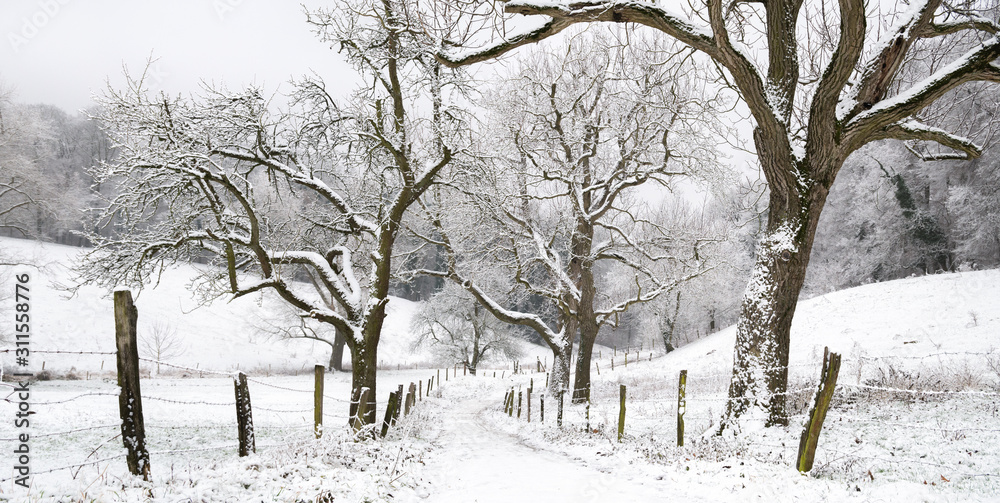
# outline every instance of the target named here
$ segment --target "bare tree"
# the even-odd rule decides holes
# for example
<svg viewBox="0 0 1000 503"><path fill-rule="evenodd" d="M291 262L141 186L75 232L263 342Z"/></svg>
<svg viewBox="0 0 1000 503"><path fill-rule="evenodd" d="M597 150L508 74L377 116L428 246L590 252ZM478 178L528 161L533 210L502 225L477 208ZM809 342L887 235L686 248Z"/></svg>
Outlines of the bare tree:
<svg viewBox="0 0 1000 503"><path fill-rule="evenodd" d="M96 215L96 221L117 225L110 236L88 235L96 246L80 267L80 281L107 286L146 284L173 262L199 259L210 261L198 289L207 295L241 297L269 289L303 315L343 333L352 356L352 393L367 386L375 397L377 353L393 269L394 247L405 213L431 186L464 146L464 112L449 103L460 81L454 72L443 70L431 55L434 25L421 24L417 2L381 0L343 0L309 14L309 21L322 39L337 47L365 82L347 102L329 95L323 81L316 76L299 81L287 110L277 111L259 89L236 91L208 88L201 97L189 98L147 94L141 78L129 79L128 89L107 91L100 117L114 140L120 156L95 168L98 181L117 185L116 193ZM362 421L375 423L373 407Z"/></svg>
<svg viewBox="0 0 1000 503"><path fill-rule="evenodd" d="M473 376L482 362L492 359L516 360L522 353L516 338L509 327L490 314L469 294L456 285L448 285L423 305L411 322L417 337L413 347L429 346L438 357L449 365L460 362L466 365Z"/></svg>
<svg viewBox="0 0 1000 503"><path fill-rule="evenodd" d="M550 303L559 318L533 327L554 352L552 385L559 387L569 379L569 357L578 334L580 342L574 386L574 400L584 401L589 393L592 349L602 325L614 324L631 306L649 301L704 271L695 256L708 239L692 238L649 220L637 198L638 187L653 191L671 187L673 178L685 176L707 177L716 167L714 151L698 133L719 126L706 120L718 103L701 92L694 67L685 64L685 53L652 39L631 38L627 44L596 30L576 34L567 51L540 51L523 60L515 75L490 93L489 101L494 112L496 160L502 163L490 183L468 183L477 203L499 229L506 262L519 288ZM463 283L473 274L459 267L437 273ZM636 51L656 57L637 59ZM435 215L436 223L449 218ZM445 244L454 251L455 241Z"/></svg>
<svg viewBox="0 0 1000 503"><path fill-rule="evenodd" d="M186 350L183 344L183 339L179 337L175 328L165 321L159 320L150 325L138 336L139 350L145 357L156 361L156 373L160 374L161 362L182 356Z"/></svg>
<svg viewBox="0 0 1000 503"><path fill-rule="evenodd" d="M863 0L839 0L835 9L828 0L804 9L802 0L769 0L762 2L727 2L716 0L666 7L659 4L594 0L556 3L536 0L514 0L505 5L506 13L546 17L546 22L478 49L442 50L440 60L455 66L491 59L517 47L546 39L577 23L602 22L633 23L661 31L712 59L749 109L755 124L754 141L762 170L770 188L768 223L758 247L758 258L746 292L738 328L733 377L722 429L738 424L737 420L753 408L765 411L767 424L788 424L786 402L789 331L808 263L816 228L829 191L843 163L852 152L871 142L888 139L928 142L946 147L947 152L923 156L929 159L977 158L982 149L971 141L921 121L921 113L941 97L969 82L1000 82L1000 69L993 62L1000 54L999 26L992 12L981 10L976 2L959 5L936 0L916 0L889 12L871 11ZM921 69L906 62L923 44L934 43L943 38L957 53L948 64Z"/></svg>

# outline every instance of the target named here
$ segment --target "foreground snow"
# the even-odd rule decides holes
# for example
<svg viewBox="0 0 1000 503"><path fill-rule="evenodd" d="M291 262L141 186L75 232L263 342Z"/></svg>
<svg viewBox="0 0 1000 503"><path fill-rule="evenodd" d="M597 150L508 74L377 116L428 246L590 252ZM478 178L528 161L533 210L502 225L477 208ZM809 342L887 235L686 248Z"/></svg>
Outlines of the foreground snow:
<svg viewBox="0 0 1000 503"><path fill-rule="evenodd" d="M183 277L167 280L139 297L140 316L175 318L190 347L182 362L229 371L239 362L250 369L258 452L247 458L236 457L232 379L193 370L143 382L153 482L138 482L127 474L118 432L116 386L107 378L114 361L108 355L46 355L49 364L85 379L33 383L32 489L14 487L8 462L0 465L0 500L27 501L462 501L652 501L687 498L693 501L907 501L1000 501L1000 283L1000 270L908 279L832 293L801 303L792 329L790 402L794 414L789 428L756 429L749 425L737 439L711 435L725 403L735 330L729 328L664 356L631 350L627 368L622 353L604 349L595 366L589 425L585 406L566 406L564 427L556 428L553 397L547 398L545 423L538 422L539 392L533 398L532 423L503 415L499 410L506 389L542 391L545 374L509 375L509 370L449 379L383 440L357 441L344 427L350 376L336 373L326 377L326 432L320 441L312 434L312 382L310 376L270 376L269 366L297 369L309 365L327 350L248 340L250 314L264 311L257 303L216 305L187 314ZM93 292L66 301L45 280L65 277L58 260L34 282L38 348L107 351L112 340L109 302ZM792 468L804 414L810 404L824 346L845 356L836 398L822 434L814 471L804 476ZM402 318L413 306L401 301L385 353L388 367L415 362ZM677 375L682 368L689 372L685 447L675 446ZM380 371L378 405L395 386L438 375L432 370ZM14 401L0 401L0 451L12 450ZM617 443L618 392L627 385L626 437ZM46 257L75 254L74 249L48 246L24 251Z"/></svg>
<svg viewBox="0 0 1000 503"><path fill-rule="evenodd" d="M545 423L539 421L536 401L531 423L504 415L498 406L507 387L525 387L545 376L536 374L505 379L469 376L450 379L391 430L387 438L357 442L343 425L344 409L330 401L326 434L319 441L312 436L308 396L294 399L310 385L306 378L265 378L251 383L258 435L256 455L236 458L234 415L225 400L231 393L230 379L168 379L147 381L146 396L202 403L189 405L161 401L146 402L153 482L145 483L128 476L116 431L114 396L91 395L47 408L39 405L37 434L58 433L35 439L34 486L28 491L14 487L10 479L0 483L0 497L16 501L210 501L504 502L532 500L556 502L689 500L694 501L846 502L863 501L997 501L1000 456L993 447L999 444L997 400L960 399L910 400L868 396L867 400L839 400L823 433L816 471L804 476L791 467L801 420L789 428L749 433L736 440L691 434L685 447L675 447L672 415L648 415L641 406L629 407L626 439L617 443L614 417L596 402L591 411L591 431L583 431L583 406L567 406L564 427L555 426L555 404L548 401ZM52 399L114 390L109 383L79 381L39 383L39 392ZM421 379L426 370L386 374L382 390L393 389L392 383ZM919 431L894 424L947 424L950 430ZM348 380L331 375L326 386L335 395L344 390ZM629 366L632 376L655 372L658 362ZM94 463L70 470L44 471L82 462ZM71 427L85 428L111 424L107 427L60 434ZM851 417L868 418L863 427L844 419ZM0 426L0 437L8 438L11 427Z"/></svg>

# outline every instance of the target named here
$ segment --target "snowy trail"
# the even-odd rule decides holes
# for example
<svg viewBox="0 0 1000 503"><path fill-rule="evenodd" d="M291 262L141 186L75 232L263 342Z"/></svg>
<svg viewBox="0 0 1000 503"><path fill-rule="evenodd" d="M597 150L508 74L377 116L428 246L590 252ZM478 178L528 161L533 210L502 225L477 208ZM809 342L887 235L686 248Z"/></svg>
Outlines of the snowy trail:
<svg viewBox="0 0 1000 503"><path fill-rule="evenodd" d="M468 399L456 404L433 442L437 448L422 471L433 476L426 501L472 503L523 501L568 502L599 502L662 501L670 493L668 486L652 487L604 473L558 453L534 449L525 445L509 434L489 428L480 416L488 406L477 399Z"/></svg>

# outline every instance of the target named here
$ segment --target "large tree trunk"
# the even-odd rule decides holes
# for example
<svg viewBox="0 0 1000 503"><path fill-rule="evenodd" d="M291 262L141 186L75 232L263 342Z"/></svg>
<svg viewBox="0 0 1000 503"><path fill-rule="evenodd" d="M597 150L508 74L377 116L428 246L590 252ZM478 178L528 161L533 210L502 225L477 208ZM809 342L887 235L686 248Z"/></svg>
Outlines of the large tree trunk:
<svg viewBox="0 0 1000 503"><path fill-rule="evenodd" d="M553 397L558 397L559 392L568 388L570 373L570 358L572 345L570 344L563 351L553 349L553 362L550 375L548 390L548 394Z"/></svg>
<svg viewBox="0 0 1000 503"><path fill-rule="evenodd" d="M343 356L346 343L346 338L341 330L337 329L335 335L335 339L332 347L331 356L329 364L329 367L339 372L343 372Z"/></svg>
<svg viewBox="0 0 1000 503"><path fill-rule="evenodd" d="M361 389L367 387L369 391L369 402L374 403L377 398L376 391L377 349L377 337L373 340L366 336L369 330L365 330L365 343L356 342L350 345L352 360L352 397L359 397ZM362 420L364 424L374 424L376 420L375 408L369 406ZM349 412L349 416L353 418L357 415L358 403L351 402Z"/></svg>
<svg viewBox="0 0 1000 503"><path fill-rule="evenodd" d="M475 376L480 358L480 341L482 333L482 330L478 323L479 317L479 307L477 303L474 307L473 333L473 346L471 360L468 366L468 370L471 375Z"/></svg>
<svg viewBox="0 0 1000 503"><path fill-rule="evenodd" d="M743 300L741 315L738 323L733 374L729 391L729 400L720 431L735 427L739 418L744 416L762 419L767 426L788 424L786 401L789 354L790 329L798 298L804 280L819 218L827 193L826 189L814 186L800 198L772 192L770 200L768 230L758 243L756 262Z"/></svg>
<svg viewBox="0 0 1000 503"><path fill-rule="evenodd" d="M578 325L576 318L571 316L564 316L564 346L560 347L551 347L553 354L553 362L550 374L548 390L548 394L553 397L557 397L560 391L565 390L569 388L571 358L574 340Z"/></svg>
<svg viewBox="0 0 1000 503"><path fill-rule="evenodd" d="M579 328L580 342L574 381L573 403L584 403L589 395L591 383L591 365L593 349L600 328L594 313L594 299L595 289L591 270L585 270L582 292L582 300L578 309L577 321Z"/></svg>

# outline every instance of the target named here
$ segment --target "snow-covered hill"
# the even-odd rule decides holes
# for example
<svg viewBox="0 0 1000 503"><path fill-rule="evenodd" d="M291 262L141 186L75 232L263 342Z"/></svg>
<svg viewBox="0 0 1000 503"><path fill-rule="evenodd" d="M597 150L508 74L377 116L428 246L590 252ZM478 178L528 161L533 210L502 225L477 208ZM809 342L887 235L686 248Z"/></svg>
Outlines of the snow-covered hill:
<svg viewBox="0 0 1000 503"><path fill-rule="evenodd" d="M867 285L831 293L800 302L793 322L790 347L790 367L804 368L809 376L816 376L825 346L843 355L845 363L867 358L894 357L904 366L933 354L933 364L963 359L961 354L943 353L987 353L1000 347L1000 269L918 277ZM724 369L731 366L736 330L733 326L682 348L664 358L664 364L684 364L691 368Z"/></svg>
<svg viewBox="0 0 1000 503"><path fill-rule="evenodd" d="M1000 271L978 271L922 277L869 285L832 293L801 302L792 329L791 364L818 363L825 345L849 359L861 356L909 357L952 352L984 352L1000 347ZM247 369L297 370L328 361L329 346L317 342L279 340L268 336L265 321L278 317L282 305L257 298L242 298L228 303L220 299L208 306L199 306L187 287L195 272L193 266L180 266L137 295L140 332L162 322L178 333L184 353L174 359L202 368ZM30 270L34 319L33 348L68 351L114 351L112 302L106 292L94 287L84 287L72 298L59 287L71 284L70 264L82 249L0 237L0 250L27 258L41 268L3 268L5 274ZM426 348L413 350L409 321L419 304L394 297L390 303L378 359L388 368L430 364L432 357ZM731 366L736 327L730 327L669 354L660 365L722 369ZM100 371L100 357L46 355L46 368L58 371ZM548 349L525 343L523 363L552 360ZM600 347L599 365L610 369L611 351ZM13 303L0 303L0 315L6 319ZM802 365L811 375L816 369ZM618 366L625 360L619 351Z"/></svg>
<svg viewBox="0 0 1000 503"><path fill-rule="evenodd" d="M540 390L545 374L458 376L437 384L433 398L425 399L385 439L359 443L344 429L351 376L342 373L326 376L327 433L319 442L312 433L312 376L259 376L251 382L259 451L250 458L236 458L230 377L149 379L143 382L148 441L154 453L154 481L146 485L127 476L118 430L117 391L112 379L38 382L32 385L34 487L27 492L12 486L9 473L0 473L0 501L58 501L68 498L103 501L145 501L153 493L158 501L335 500L356 501L506 501L540 496L550 501L649 501L668 496L693 501L1000 501L1000 469L997 389L1000 382L1000 270L905 279L832 293L801 302L791 331L792 419L789 427L744 432L736 440L707 436L724 408L735 335L733 326L657 359L631 349L628 367L623 355L603 348L593 371L592 405L566 405L563 428L555 426L553 396L547 399L545 423L539 421L539 393L532 395L531 422L498 412L500 400L509 388ZM274 314L268 304L246 299L198 308L184 286L195 270L181 267L136 298L141 320L166 320L183 336L187 351L178 361L215 369L282 367L293 370L327 359L328 348L300 341L272 341L256 335L256 320ZM69 281L68 261L79 249L0 239L0 250L28 255L44 265L31 279L35 349L113 351L112 303L102 292L87 287L71 300L51 284ZM805 477L792 467L805 409L815 386L824 345L845 356L836 398L822 432L815 470ZM379 374L378 413L383 414L386 394L400 384L444 376L438 370L395 370L395 366L426 357L411 350L408 318L418 305L393 298L380 354L388 368ZM110 356L44 354L51 370L81 370L114 365ZM685 448L675 444L676 384L679 370L688 370ZM628 417L624 442L617 442L619 385L627 385ZM0 443L15 439L13 421L0 422ZM0 417L13 417L16 403L0 400ZM522 361L548 356L545 349L534 345ZM11 299L0 300L0 320L10 319ZM870 387L905 388L896 394Z"/></svg>
<svg viewBox="0 0 1000 503"><path fill-rule="evenodd" d="M269 335L268 323L281 318L282 304L276 300L258 297L237 299L231 302L219 299L207 306L200 306L187 286L196 274L194 266L182 265L161 276L159 283L134 294L139 316L138 321L140 338L158 323L175 331L183 351L169 359L187 366L205 369L230 370L237 368L248 370L294 371L329 362L330 347L326 344L303 340L283 340ZM29 271L33 320L32 348L38 351L46 350L107 352L115 350L112 300L107 292L95 287L84 287L71 297L64 288L72 283L71 264L83 249L0 237L0 250L9 255L14 254L39 267L0 268L5 290L11 289L11 275ZM386 366L425 364L431 360L429 351L411 349L410 320L418 304L394 297L389 303L380 350L380 360ZM79 373L104 369L114 369L114 360L97 355L45 354L43 358L34 358L39 370L43 359L47 369L59 374L74 370ZM8 300L0 304L0 319L9 320L13 302Z"/></svg>

